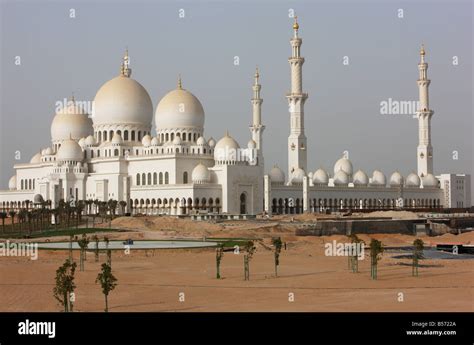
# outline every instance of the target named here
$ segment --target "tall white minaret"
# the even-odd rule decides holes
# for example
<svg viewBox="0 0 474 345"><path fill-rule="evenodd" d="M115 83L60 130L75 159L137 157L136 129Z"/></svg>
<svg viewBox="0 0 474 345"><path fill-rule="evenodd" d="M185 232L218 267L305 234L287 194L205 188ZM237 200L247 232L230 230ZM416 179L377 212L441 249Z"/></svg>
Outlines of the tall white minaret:
<svg viewBox="0 0 474 345"><path fill-rule="evenodd" d="M249 127L252 135L252 139L255 141L258 152L259 164L263 164L263 156L262 152L263 148L263 132L266 127L262 125L261 112L261 107L263 100L260 95L261 86L259 83L259 72L257 66L254 76L253 92L253 96L251 100L253 108L253 116L252 125Z"/></svg>
<svg viewBox="0 0 474 345"><path fill-rule="evenodd" d="M418 175L422 177L433 173L433 149L431 145L431 118L435 111L429 109L429 92L428 92L430 81L427 77L427 73L428 65L425 61L425 50L423 44L420 51L420 63L418 64L419 74L419 78L417 82L419 89L419 108L416 113L418 119L419 133L419 142L417 150L417 165Z"/></svg>
<svg viewBox="0 0 474 345"><path fill-rule="evenodd" d="M290 177L292 173L295 169L300 168L307 172L307 154L306 150L307 144L307 140L304 131L304 104L309 94L302 92L302 67L305 60L300 54L300 48L302 43L302 39L298 37L299 26L296 15L293 26L294 36L290 41L292 49L292 56L288 59L291 70L291 90L286 96L289 105L290 119L290 134L288 138L288 176Z"/></svg>

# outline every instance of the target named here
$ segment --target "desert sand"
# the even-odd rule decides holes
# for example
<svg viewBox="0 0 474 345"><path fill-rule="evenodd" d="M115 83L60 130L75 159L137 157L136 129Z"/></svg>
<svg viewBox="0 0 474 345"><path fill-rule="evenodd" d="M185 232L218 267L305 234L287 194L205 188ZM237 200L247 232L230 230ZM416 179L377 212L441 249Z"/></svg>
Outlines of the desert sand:
<svg viewBox="0 0 474 345"><path fill-rule="evenodd" d="M295 223L284 217L253 221L199 222L168 217L123 217L112 221L112 227L130 230L107 234L110 239L153 239L223 237L256 239L257 250L250 264L250 281L243 280L243 255L226 252L221 263L221 280L215 278L215 249L166 249L150 251L132 250L130 254L114 250L112 263L113 273L118 279L118 285L109 297L110 312L136 311L330 311L473 311L474 260L422 260L418 277L411 277L411 260L394 258L394 252L386 251L379 263L378 280L370 280L370 258L359 261L359 273L351 273L347 267L347 257L324 256L324 244L333 240L347 242L347 237L340 235L316 237L300 237L294 235ZM41 250L37 261L22 257L0 257L0 311L62 311L53 296L55 270L68 258L68 252L63 250ZM99 262L94 262L94 253L88 253L84 272L76 272L76 294L75 311L103 311L104 298L95 280L105 256L101 253ZM412 244L415 236L377 234L358 236L368 243L372 237L381 240L385 246L402 246ZM446 234L438 237L421 237L428 246L438 243L474 243L474 232L457 235ZM287 245L280 255L279 277L275 277L271 240L272 236L280 236ZM74 252L74 259L79 260L79 252ZM54 237L54 241L67 239Z"/></svg>

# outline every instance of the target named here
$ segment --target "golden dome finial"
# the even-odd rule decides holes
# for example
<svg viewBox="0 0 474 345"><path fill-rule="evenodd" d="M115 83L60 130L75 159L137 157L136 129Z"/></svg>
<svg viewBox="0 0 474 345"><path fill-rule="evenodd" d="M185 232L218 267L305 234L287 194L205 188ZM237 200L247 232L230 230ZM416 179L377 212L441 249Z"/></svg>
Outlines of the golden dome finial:
<svg viewBox="0 0 474 345"><path fill-rule="evenodd" d="M423 43L421 46L420 53L420 55L424 56L425 54L425 48Z"/></svg>
<svg viewBox="0 0 474 345"><path fill-rule="evenodd" d="M257 64L256 69L254 76L256 80L257 78L257 81L260 75L259 74L259 69Z"/></svg>
<svg viewBox="0 0 474 345"><path fill-rule="evenodd" d="M180 89L181 91L182 87L182 83L181 74L179 74L178 77L178 89Z"/></svg>
<svg viewBox="0 0 474 345"><path fill-rule="evenodd" d="M125 52L121 65L121 75L126 77L130 77L131 75L130 61L129 57L128 48L127 46Z"/></svg>
<svg viewBox="0 0 474 345"><path fill-rule="evenodd" d="M297 20L297 16L295 14L294 18L294 22L293 27L294 30L298 30L299 29L299 25Z"/></svg>

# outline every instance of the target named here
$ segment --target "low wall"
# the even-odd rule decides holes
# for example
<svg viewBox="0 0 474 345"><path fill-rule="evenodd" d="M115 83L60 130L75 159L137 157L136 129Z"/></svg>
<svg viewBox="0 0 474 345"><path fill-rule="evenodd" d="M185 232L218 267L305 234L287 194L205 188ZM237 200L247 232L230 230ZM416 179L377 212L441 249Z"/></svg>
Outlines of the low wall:
<svg viewBox="0 0 474 345"><path fill-rule="evenodd" d="M347 221L319 221L313 225L304 226L296 230L296 235L303 236L319 236L337 234L347 235L354 234L361 234L386 233L414 235L416 230L416 224L420 223L413 220L351 220Z"/></svg>

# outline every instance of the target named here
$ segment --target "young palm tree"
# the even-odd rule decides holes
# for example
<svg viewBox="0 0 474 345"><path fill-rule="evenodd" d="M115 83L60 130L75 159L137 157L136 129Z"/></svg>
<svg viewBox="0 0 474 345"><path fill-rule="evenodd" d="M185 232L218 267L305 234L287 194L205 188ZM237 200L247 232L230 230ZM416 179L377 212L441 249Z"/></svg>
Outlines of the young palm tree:
<svg viewBox="0 0 474 345"><path fill-rule="evenodd" d="M73 308L71 300L71 295L74 291L76 287L74 281L74 277L77 264L70 261L71 260L66 260L64 264L56 270L55 286L53 290L53 295L58 302L64 307L65 312L73 311Z"/></svg>
<svg viewBox="0 0 474 345"><path fill-rule="evenodd" d="M382 254L384 250L382 243L383 242L373 239L372 239L370 243L371 268L371 278L376 281L378 272L377 268L377 264L380 259Z"/></svg>
<svg viewBox="0 0 474 345"><path fill-rule="evenodd" d="M244 249L246 254L244 254L244 280L250 280L250 274L249 265L254 253L255 253L256 249L254 245L253 241L248 241L245 246Z"/></svg>
<svg viewBox="0 0 474 345"><path fill-rule="evenodd" d="M273 237L272 242L275 248L274 255L275 274L275 277L278 277L278 271L277 269L279 265L279 258L282 248L282 244L283 244L280 237L276 238L274 238Z"/></svg>
<svg viewBox="0 0 474 345"><path fill-rule="evenodd" d="M220 271L220 264L222 259L224 255L224 244L222 243L218 245L218 246L216 249L216 278L219 279L221 278Z"/></svg>
<svg viewBox="0 0 474 345"><path fill-rule="evenodd" d="M84 271L84 264L86 253L87 248L90 241L86 235L87 234L83 234L81 239L79 240L77 240L77 242L80 248L80 271Z"/></svg>
<svg viewBox="0 0 474 345"><path fill-rule="evenodd" d="M111 291L115 288L117 284L117 280L116 278L112 273L112 269L110 265L106 263L103 263L101 267L102 268L98 275L96 279L96 283L100 283L102 288L102 291L104 295L105 299L105 312L108 312L108 296Z"/></svg>
<svg viewBox="0 0 474 345"><path fill-rule="evenodd" d="M414 249L413 254L412 275L413 276L418 276L418 274L419 260L423 258L424 242L420 239L416 239L413 243Z"/></svg>

